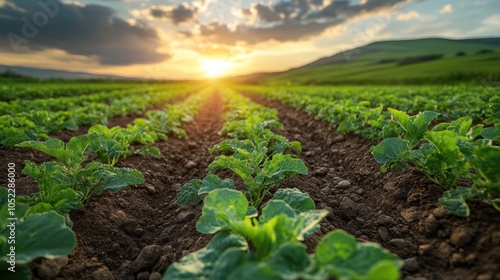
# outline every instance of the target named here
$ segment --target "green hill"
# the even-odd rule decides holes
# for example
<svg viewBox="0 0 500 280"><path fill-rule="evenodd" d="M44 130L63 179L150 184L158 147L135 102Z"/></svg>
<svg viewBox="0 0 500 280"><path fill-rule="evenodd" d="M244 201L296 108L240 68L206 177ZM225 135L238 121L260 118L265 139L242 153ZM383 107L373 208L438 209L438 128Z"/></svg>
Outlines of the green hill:
<svg viewBox="0 0 500 280"><path fill-rule="evenodd" d="M283 72L253 75L247 76L244 80L251 82L262 82L272 84L351 84L396 83L400 84L409 83L442 83L462 81L492 80L496 81L500 80L500 38L468 39L456 40L433 38L398 41L384 41L376 42L354 49L323 58L300 67Z"/></svg>

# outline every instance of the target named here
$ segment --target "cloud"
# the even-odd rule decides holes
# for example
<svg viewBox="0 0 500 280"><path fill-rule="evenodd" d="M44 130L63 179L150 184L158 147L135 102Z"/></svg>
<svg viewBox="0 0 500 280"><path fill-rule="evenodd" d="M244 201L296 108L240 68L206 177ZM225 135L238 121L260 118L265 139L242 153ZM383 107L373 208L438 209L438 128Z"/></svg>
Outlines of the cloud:
<svg viewBox="0 0 500 280"><path fill-rule="evenodd" d="M410 11L408 12L399 14L397 17L397 20L402 21L408 21L412 19L417 19L421 17L421 16L418 12L414 11Z"/></svg>
<svg viewBox="0 0 500 280"><path fill-rule="evenodd" d="M193 20L198 14L198 9L185 3L175 6L156 6L150 9L150 15L158 19L170 19L176 24Z"/></svg>
<svg viewBox="0 0 500 280"><path fill-rule="evenodd" d="M336 26L352 18L390 8L408 0L367 0L360 2L352 2L348 0L327 1L317 0L291 0L289 1L272 2L268 4L258 3L253 4L248 8L242 10L242 14L245 18L245 23L241 23L235 26L231 27L216 21L215 22L200 24L199 32L201 36L206 38L215 43L232 44L240 41L252 44L270 40L280 41L281 42L302 40L320 34L330 27Z"/></svg>
<svg viewBox="0 0 500 280"><path fill-rule="evenodd" d="M443 6L438 12L438 13L442 14L451 13L453 11L453 7L452 4L447 4Z"/></svg>
<svg viewBox="0 0 500 280"><path fill-rule="evenodd" d="M51 49L62 50L70 54L87 56L96 58L101 65L126 65L142 63L155 63L163 61L170 57L166 54L155 51L160 45L160 40L156 31L144 24L132 24L122 19L115 17L113 9L97 5L87 5L67 3L63 3L58 0L51 0L31 1L5 0L6 5L0 6L0 34L6 34L0 37L0 50L11 51L34 52Z"/></svg>

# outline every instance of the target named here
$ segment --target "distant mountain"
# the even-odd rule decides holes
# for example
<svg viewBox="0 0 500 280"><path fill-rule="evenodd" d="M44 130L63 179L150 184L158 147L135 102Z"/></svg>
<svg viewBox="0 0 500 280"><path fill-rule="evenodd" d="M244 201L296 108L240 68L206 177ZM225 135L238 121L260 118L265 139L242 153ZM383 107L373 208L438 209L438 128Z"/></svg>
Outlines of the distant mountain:
<svg viewBox="0 0 500 280"><path fill-rule="evenodd" d="M458 53L463 51L465 55L471 55L483 50L495 50L500 51L500 38L459 39L459 40L436 38L427 38L425 39L402 40L396 41L384 41L374 42L367 45L338 53L331 56L320 59L295 69L307 68L332 64L339 64L355 62L374 62L392 59L402 59L408 57L412 57L437 54L446 57L454 56Z"/></svg>
<svg viewBox="0 0 500 280"><path fill-rule="evenodd" d="M437 38L426 38L424 39L381 41L375 42L353 49L337 53L331 56L322 58L302 66L281 72L271 73L260 73L232 78L234 81L250 83L314 85L312 84L355 84L392 83L396 84L409 83L445 83L465 81L476 81L480 80L498 82L500 77L500 38L485 38L463 39L458 40Z"/></svg>
<svg viewBox="0 0 500 280"><path fill-rule="evenodd" d="M42 79L47 79L51 78L60 79L107 79L130 80L139 80L138 78L134 78L126 77L111 75L103 75L93 74L82 72L75 72L59 70L33 68L13 66L0 65L0 73L5 72L8 68L15 73L25 76Z"/></svg>

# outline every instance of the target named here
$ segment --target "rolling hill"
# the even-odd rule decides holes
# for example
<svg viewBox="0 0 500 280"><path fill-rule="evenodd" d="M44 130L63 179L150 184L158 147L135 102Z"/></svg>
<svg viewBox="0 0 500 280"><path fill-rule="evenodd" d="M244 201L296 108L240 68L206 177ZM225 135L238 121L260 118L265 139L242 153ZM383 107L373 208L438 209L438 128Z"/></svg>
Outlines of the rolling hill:
<svg viewBox="0 0 500 280"><path fill-rule="evenodd" d="M359 84L396 83L400 84L409 83L432 83L481 80L500 80L500 38L462 39L458 40L435 38L394 41L382 41L376 42L314 61L303 66L278 73L263 73L239 77L239 81L255 83L282 84Z"/></svg>

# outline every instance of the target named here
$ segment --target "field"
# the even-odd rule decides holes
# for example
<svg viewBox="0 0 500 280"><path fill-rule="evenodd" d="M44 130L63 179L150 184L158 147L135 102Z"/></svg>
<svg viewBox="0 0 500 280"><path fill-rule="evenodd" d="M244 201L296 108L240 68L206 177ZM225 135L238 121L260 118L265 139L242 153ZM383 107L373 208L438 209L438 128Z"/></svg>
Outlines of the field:
<svg viewBox="0 0 500 280"><path fill-rule="evenodd" d="M5 82L0 85L0 157L3 170L0 174L0 251L0 279L74 279L335 279L500 279L500 89L486 85L422 86L286 86L197 83L81 82ZM16 218L16 275L8 273L11 230L6 221L8 217ZM448 57L438 61L449 68L461 58ZM498 53L481 56L492 61L498 57ZM464 57L459 63L479 57ZM421 62L407 67L425 67ZM426 71L409 69L407 73Z"/></svg>

